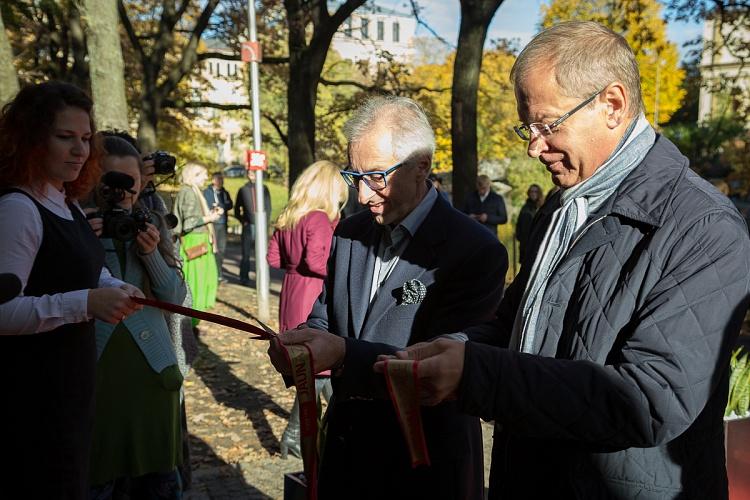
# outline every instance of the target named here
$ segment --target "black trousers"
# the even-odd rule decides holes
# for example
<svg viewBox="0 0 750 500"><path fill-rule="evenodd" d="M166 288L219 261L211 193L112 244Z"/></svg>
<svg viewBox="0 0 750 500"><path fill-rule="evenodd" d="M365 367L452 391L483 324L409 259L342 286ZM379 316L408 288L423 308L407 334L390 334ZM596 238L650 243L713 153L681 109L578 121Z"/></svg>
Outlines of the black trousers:
<svg viewBox="0 0 750 500"><path fill-rule="evenodd" d="M250 261L251 256L254 255L255 235L255 231L254 224L243 224L241 237L242 249L242 253L239 276L242 281L249 281Z"/></svg>
<svg viewBox="0 0 750 500"><path fill-rule="evenodd" d="M220 280L223 275L222 267L226 249L227 239L227 224L222 224L214 223L215 239L216 237L215 246L216 251L215 256L218 276Z"/></svg>

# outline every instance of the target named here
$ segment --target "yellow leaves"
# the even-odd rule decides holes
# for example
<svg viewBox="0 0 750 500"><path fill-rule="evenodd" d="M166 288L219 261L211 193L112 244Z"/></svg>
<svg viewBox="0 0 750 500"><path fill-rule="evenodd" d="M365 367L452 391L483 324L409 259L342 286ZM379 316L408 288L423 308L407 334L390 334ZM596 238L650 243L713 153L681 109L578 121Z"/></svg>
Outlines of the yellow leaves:
<svg viewBox="0 0 750 500"><path fill-rule="evenodd" d="M478 151L479 161L500 159L509 156L511 149L517 146L513 134L512 127L516 120L515 100L509 80L509 74L515 58L512 54L500 45L484 52L480 77L478 95ZM436 133L435 172L444 172L452 170L451 132L451 91L436 92L422 90L415 97L427 110ZM440 88L449 89L452 84L455 53L450 53L443 64L425 64L414 68L409 83L414 86L425 86L432 89Z"/></svg>
<svg viewBox="0 0 750 500"><path fill-rule="evenodd" d="M666 122L680 106L685 93L682 84L686 73L679 67L679 54L676 45L667 39L665 22L661 17L661 4L656 0L553 0L549 5L543 5L541 11L543 19L541 23L544 28L569 20L589 20L598 22L623 35L634 52L640 69L641 84L646 115L652 121L656 118L661 123Z"/></svg>

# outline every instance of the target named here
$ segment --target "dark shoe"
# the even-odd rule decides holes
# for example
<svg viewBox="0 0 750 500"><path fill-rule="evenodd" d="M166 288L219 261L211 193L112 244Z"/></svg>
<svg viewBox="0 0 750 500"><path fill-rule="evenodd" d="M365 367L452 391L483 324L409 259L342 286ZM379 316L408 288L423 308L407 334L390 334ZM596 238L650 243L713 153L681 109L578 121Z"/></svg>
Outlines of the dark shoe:
<svg viewBox="0 0 750 500"><path fill-rule="evenodd" d="M289 454L301 459L300 438L300 431L299 427L293 428L289 425L283 433L280 443L281 458L285 460Z"/></svg>
<svg viewBox="0 0 750 500"><path fill-rule="evenodd" d="M246 287L250 287L250 281L247 279L244 279L240 280L240 282L241 285Z"/></svg>

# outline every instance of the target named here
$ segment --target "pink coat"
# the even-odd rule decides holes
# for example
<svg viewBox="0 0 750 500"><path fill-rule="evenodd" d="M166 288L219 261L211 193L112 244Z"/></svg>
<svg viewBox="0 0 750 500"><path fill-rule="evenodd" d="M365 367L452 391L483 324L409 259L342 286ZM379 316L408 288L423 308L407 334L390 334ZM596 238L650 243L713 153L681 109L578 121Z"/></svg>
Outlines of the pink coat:
<svg viewBox="0 0 750 500"><path fill-rule="evenodd" d="M333 232L338 220L331 222L323 211L312 211L304 216L292 230L275 230L269 245L267 259L270 267L286 269L281 291L279 313L280 333L291 329L306 321L314 303L322 290L323 282L327 272L326 267L332 240Z"/></svg>

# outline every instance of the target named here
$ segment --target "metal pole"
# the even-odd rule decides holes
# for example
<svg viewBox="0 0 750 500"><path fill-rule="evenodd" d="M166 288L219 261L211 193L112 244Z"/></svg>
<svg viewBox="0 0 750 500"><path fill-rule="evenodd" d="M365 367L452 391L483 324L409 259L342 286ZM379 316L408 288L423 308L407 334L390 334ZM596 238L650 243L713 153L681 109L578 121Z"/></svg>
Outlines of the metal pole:
<svg viewBox="0 0 750 500"><path fill-rule="evenodd" d="M256 195L255 230L255 259L258 318L265 322L269 321L269 269L266 257L268 232L266 214L266 209L271 207L265 207L263 179L263 170L257 170L255 183ZM257 60L252 60L250 64L250 79L254 150L262 150L260 124L259 83L259 66ZM249 41L257 42L256 20L254 0L248 0L248 21Z"/></svg>

